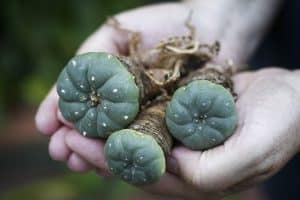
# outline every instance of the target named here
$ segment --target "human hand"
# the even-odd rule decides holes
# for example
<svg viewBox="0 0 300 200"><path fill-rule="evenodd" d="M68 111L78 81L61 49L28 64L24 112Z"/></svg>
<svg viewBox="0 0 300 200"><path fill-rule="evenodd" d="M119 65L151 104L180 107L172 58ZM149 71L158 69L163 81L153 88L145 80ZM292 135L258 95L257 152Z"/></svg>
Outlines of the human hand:
<svg viewBox="0 0 300 200"><path fill-rule="evenodd" d="M104 141L100 140L86 138L77 133L73 126L64 119L58 109L58 97L54 87L42 103L36 115L36 123L39 130L46 135L51 137L49 145L49 153L53 159L66 162L71 170L81 172L85 172L91 170L96 170L102 175L108 175L103 154ZM141 33L142 42L141 46L143 50L147 49L168 36L183 35L188 31L184 29L184 22L191 8L189 4L172 3L174 4L163 4L155 6L150 6L123 13L116 16L123 26ZM224 28L226 28L228 18L234 19L238 16L231 16L225 17L226 9L219 9L213 6L205 7L202 12L195 9L192 22L201 34L198 38L201 43L211 43L219 39L222 45L222 50L218 59L219 63L228 58L234 58L236 63L242 62L246 59L253 49L253 44L248 48L243 45L246 42L244 38L239 38L241 27L249 27L249 24L239 24L239 29L233 29L231 36L236 36L234 40L225 35ZM129 49L126 49L128 41L127 35L107 26L102 26L99 30L92 35L81 47L77 53L81 53L95 51L104 51L119 54L126 54ZM159 183L144 188L150 191L173 196L184 196L188 194L191 198L195 194L200 197L199 189L194 188L190 185L170 173L166 173Z"/></svg>
<svg viewBox="0 0 300 200"><path fill-rule="evenodd" d="M270 68L254 72L246 72L238 74L234 78L235 91L238 93L238 99L236 103L238 115L238 125L234 134L222 145L212 149L203 152L190 150L184 147L175 147L172 153L173 167L173 171L187 184L196 187L200 191L213 194L213 196L220 196L246 188L256 183L261 182L280 170L300 149L300 88L300 71L293 72L277 68Z"/></svg>
<svg viewBox="0 0 300 200"><path fill-rule="evenodd" d="M81 154L74 151L68 143L67 136L72 134L77 136L77 131L75 131L73 125L64 119L58 109L58 96L54 86L41 105L36 116L36 124L40 132L51 137L49 145L49 153L54 160L65 161L72 170L83 172L94 169L95 167L100 168L102 173L107 174L106 168L104 168L104 160L102 152L103 142L100 140L94 140L86 138L79 138L80 147L83 147L86 141L95 143L99 151L98 158L92 162L87 157L91 156L90 152L84 152L86 154ZM141 48L144 49L151 47L156 44L161 40L171 35L181 35L185 34L184 22L189 13L189 9L181 4L166 4L164 5L147 7L139 9L126 13L122 13L116 17L123 26L131 30L137 31L141 33L142 41ZM128 50L128 35L124 32L116 30L109 26L104 25L85 41L77 53L103 51L115 54L126 54ZM166 10L171 11L175 14L173 18L168 16ZM177 15L184 16L182 20L176 18ZM83 148L87 151L90 149L94 152L94 148ZM94 156L95 152L91 154Z"/></svg>

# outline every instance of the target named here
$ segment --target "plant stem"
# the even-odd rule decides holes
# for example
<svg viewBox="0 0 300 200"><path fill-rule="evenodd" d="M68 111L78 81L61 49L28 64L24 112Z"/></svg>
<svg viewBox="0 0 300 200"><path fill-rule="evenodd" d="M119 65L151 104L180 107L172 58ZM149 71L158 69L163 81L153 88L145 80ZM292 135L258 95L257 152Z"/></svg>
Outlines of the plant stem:
<svg viewBox="0 0 300 200"><path fill-rule="evenodd" d="M127 57L118 57L120 61L124 63L127 67L129 72L133 74L135 78L136 83L139 88L140 92L140 101L142 105L146 103L148 100L152 100L154 97L158 96L163 92L161 91L167 90L167 91L174 87L178 81L180 77L180 75L179 66L169 70L165 69L148 69L150 70L145 69L142 65L135 62L131 59Z"/></svg>
<svg viewBox="0 0 300 200"><path fill-rule="evenodd" d="M156 141L162 148L165 154L167 155L171 152L171 148L173 143L172 138L168 132L165 121L165 111L167 103L167 101L160 101L155 103L141 112L135 121L131 124L129 128L137 131L143 134L149 135L153 137Z"/></svg>

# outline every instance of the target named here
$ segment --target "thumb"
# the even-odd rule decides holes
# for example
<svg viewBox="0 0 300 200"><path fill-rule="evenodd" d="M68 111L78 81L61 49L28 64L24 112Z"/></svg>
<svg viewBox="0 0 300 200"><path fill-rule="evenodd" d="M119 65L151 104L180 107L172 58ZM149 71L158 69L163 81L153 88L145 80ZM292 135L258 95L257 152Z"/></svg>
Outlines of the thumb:
<svg viewBox="0 0 300 200"><path fill-rule="evenodd" d="M78 50L76 54L80 54L90 52L95 52L104 51L109 53L118 54L123 52L121 51L124 51L123 47L127 46L125 45L128 39L127 34L120 34L122 33L114 28L114 27L104 24L90 36L85 40Z"/></svg>
<svg viewBox="0 0 300 200"><path fill-rule="evenodd" d="M253 128L249 126L243 126L238 128L237 132L222 145L207 151L194 151L181 146L173 149L172 156L176 161L177 165L177 174L187 182L195 186L200 190L207 192L212 192L227 191L230 187L235 185L244 180L249 179L253 176L264 173L265 167L263 163L264 156L260 155L263 150L257 146L257 143L247 140L247 143L241 139L241 135L245 135L246 132L250 134L253 130Z"/></svg>

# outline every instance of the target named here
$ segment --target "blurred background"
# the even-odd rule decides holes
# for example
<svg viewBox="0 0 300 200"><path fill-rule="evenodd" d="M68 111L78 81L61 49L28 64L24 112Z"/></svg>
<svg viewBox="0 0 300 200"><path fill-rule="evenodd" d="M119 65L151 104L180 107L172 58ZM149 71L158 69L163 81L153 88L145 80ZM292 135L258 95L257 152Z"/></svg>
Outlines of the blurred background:
<svg viewBox="0 0 300 200"><path fill-rule="evenodd" d="M0 199L11 200L24 199L41 200L102 199L106 200L117 199L156 199L118 180L101 178L94 173L84 174L76 174L69 171L65 165L51 160L48 154L47 145L48 139L39 135L34 125L34 115L38 105L55 81L59 72L85 38L104 22L107 17L124 10L160 1L156 0L128 0L124 1L112 0L26 0L2 0L0 6L0 121ZM290 31L285 22L291 13L282 11L268 35L250 63L254 66L260 66L274 64L292 66L287 62L289 53L282 49L289 47L287 42L273 42L290 37ZM255 191L250 190L239 196L229 197L233 199L254 199ZM281 50L270 54L270 49L276 48ZM289 4L289 9L295 8ZM289 44L293 46L293 41Z"/></svg>
<svg viewBox="0 0 300 200"><path fill-rule="evenodd" d="M0 199L10 200L29 199L35 200L108 199L138 199L143 194L138 190L120 181L101 178L94 173L86 174L74 174L63 164L51 160L48 154L47 144L48 139L39 135L34 125L34 117L37 107L57 78L59 72L85 38L89 35L105 21L107 17L124 10L151 3L158 2L154 0L128 0L124 1L112 0L25 0L2 0L0 4L0 86L0 193Z"/></svg>

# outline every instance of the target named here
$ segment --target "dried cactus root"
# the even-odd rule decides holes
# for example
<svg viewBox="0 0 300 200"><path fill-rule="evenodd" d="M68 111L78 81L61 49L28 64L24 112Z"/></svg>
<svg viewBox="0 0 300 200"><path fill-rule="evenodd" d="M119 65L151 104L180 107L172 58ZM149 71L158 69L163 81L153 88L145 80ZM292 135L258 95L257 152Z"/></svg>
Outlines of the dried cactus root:
<svg viewBox="0 0 300 200"><path fill-rule="evenodd" d="M167 103L166 98L162 98L157 101L158 102L153 102L149 107L144 109L139 115L135 121L129 126L129 128L142 133L148 135L152 136L161 147L165 153L165 154L169 154L171 150L172 144L172 138L170 134L168 132L165 122L165 111Z"/></svg>
<svg viewBox="0 0 300 200"><path fill-rule="evenodd" d="M129 128L118 131L112 134L107 141L104 149L106 161L111 172L125 181L132 184L139 185L147 184L155 182L165 173L166 165L166 161L165 156L169 154L172 146L172 139L167 130L164 119L166 102L162 102L155 104L141 112L137 119Z"/></svg>
<svg viewBox="0 0 300 200"><path fill-rule="evenodd" d="M233 85L230 79L230 73L212 66L210 66L199 70L189 76L181 82L182 87L176 90L166 110L166 122L168 129L172 135L180 141L186 146L192 149L199 150L205 150L216 146L223 143L227 138L233 134L237 123L237 117L232 87Z"/></svg>
<svg viewBox="0 0 300 200"><path fill-rule="evenodd" d="M124 63L130 73L134 75L135 79L140 91L140 103L144 105L147 101L152 99L158 96L164 91L168 91L175 87L180 79L180 75L179 66L174 66L174 68L172 69L145 69L143 65L140 65L133 60L127 57L123 57L119 56L119 60Z"/></svg>
<svg viewBox="0 0 300 200"><path fill-rule="evenodd" d="M217 41L211 45L199 43L196 39L188 35L187 36L177 37L169 37L168 39L161 41L158 45L151 49L140 55L141 59L141 63L148 68L157 68L172 69L176 66L179 66L181 73L184 75L204 65L203 64L213 60L217 56L220 49L220 43Z"/></svg>
<svg viewBox="0 0 300 200"><path fill-rule="evenodd" d="M73 123L78 131L84 136L95 137L101 137L105 138L111 133L126 127L134 120L139 110L140 105L144 104L148 100L155 97L161 93L163 89L167 89L176 83L179 76L179 72L162 70L159 73L153 74L143 70L143 68L132 63L124 57L117 57L108 53L99 52L95 53L87 53L73 57L62 71L57 81L57 90L59 97L59 108L65 119ZM169 75L162 79L156 74L165 74Z"/></svg>

